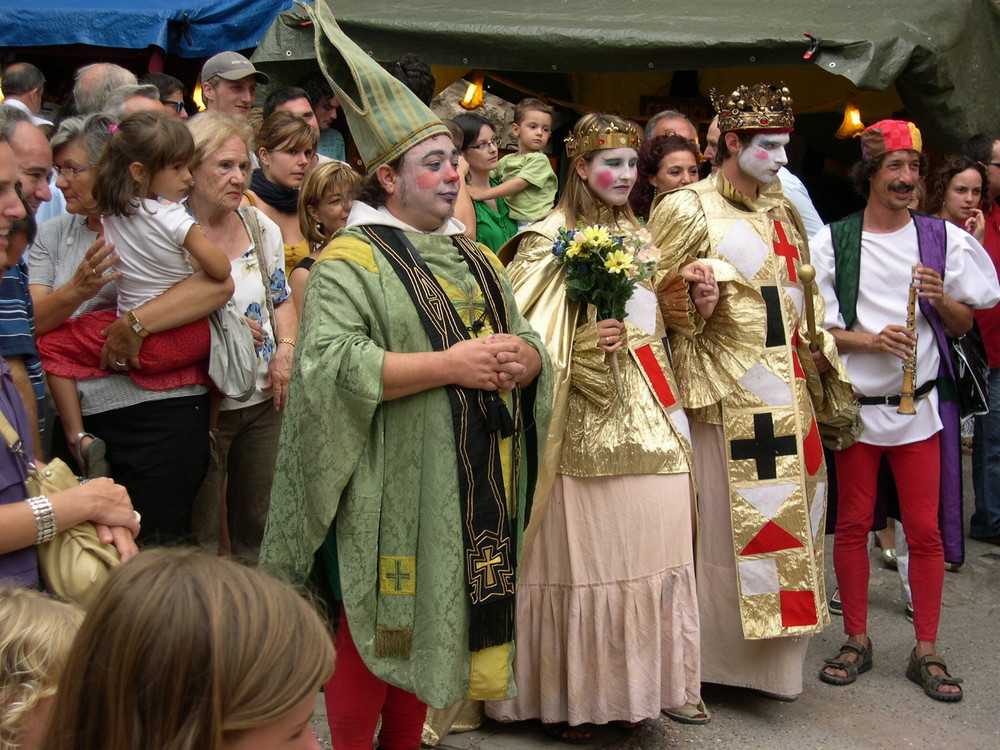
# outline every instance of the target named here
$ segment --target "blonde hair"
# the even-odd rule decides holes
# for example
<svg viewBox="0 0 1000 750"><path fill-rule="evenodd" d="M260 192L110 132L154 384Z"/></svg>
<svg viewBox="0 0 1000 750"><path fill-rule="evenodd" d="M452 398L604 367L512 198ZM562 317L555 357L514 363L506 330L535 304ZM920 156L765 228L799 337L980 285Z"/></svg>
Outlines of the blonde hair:
<svg viewBox="0 0 1000 750"><path fill-rule="evenodd" d="M604 204L599 202L584 180L577 172L576 167L580 160L590 162L599 150L592 150L575 155L570 162L567 172L567 180L556 207L565 213L567 226L574 226L580 221L589 224L597 222L600 211ZM573 135L578 137L590 130L602 131L610 127L622 131L634 132L641 137L642 131L636 123L612 114L591 113L583 116L574 126ZM615 223L626 220L636 224L637 220L627 201L623 206L606 207L611 211Z"/></svg>
<svg viewBox="0 0 1000 750"><path fill-rule="evenodd" d="M33 590L0 588L0 750L14 750L20 746L26 716L37 707L39 701L54 694L70 652L74 637L83 618L83 611L74 605L56 600Z"/></svg>
<svg viewBox="0 0 1000 750"><path fill-rule="evenodd" d="M238 138L246 147L248 161L253 151L253 133L250 125L243 119L213 111L205 111L185 122L194 140L194 155L191 162L191 170L195 169L232 137Z"/></svg>
<svg viewBox="0 0 1000 750"><path fill-rule="evenodd" d="M312 247L323 244L329 239L309 214L308 209L316 207L329 192L340 191L346 199L361 184L361 176L345 162L331 161L319 165L308 172L300 190L297 207L298 220L301 232Z"/></svg>
<svg viewBox="0 0 1000 750"><path fill-rule="evenodd" d="M114 571L89 611L68 664L43 746L48 750L217 750L242 732L274 723L313 696L333 672L334 658L331 634L311 606L289 585L231 561L190 549L150 549Z"/></svg>

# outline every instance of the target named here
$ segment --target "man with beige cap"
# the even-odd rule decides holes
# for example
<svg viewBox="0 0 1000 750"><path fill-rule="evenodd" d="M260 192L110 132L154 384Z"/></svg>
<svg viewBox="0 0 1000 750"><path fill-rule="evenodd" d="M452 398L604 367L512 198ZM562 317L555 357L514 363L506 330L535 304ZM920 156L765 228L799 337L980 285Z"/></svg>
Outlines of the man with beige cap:
<svg viewBox="0 0 1000 750"><path fill-rule="evenodd" d="M202 98L207 110L245 118L253 105L258 84L268 84L269 77L256 69L249 59L236 52L226 51L209 58L203 66L201 75L202 87Z"/></svg>

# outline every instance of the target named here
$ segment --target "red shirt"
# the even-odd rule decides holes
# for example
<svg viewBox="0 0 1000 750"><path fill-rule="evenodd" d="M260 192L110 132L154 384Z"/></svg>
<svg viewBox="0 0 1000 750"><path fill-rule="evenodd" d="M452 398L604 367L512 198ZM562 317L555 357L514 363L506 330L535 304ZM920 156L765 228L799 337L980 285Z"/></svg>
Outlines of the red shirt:
<svg viewBox="0 0 1000 750"><path fill-rule="evenodd" d="M975 310L975 317L980 327L991 368L1000 368L1000 304L993 308L984 310ZM1000 269L1000 202L992 201L988 207L984 207L985 227L984 246L993 263L995 268Z"/></svg>

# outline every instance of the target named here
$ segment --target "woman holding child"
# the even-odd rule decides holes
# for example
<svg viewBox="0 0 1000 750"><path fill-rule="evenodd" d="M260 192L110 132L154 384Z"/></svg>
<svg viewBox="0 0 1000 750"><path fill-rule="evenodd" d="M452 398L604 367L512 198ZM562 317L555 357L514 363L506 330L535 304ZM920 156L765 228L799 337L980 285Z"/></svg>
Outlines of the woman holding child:
<svg viewBox="0 0 1000 750"><path fill-rule="evenodd" d="M186 537L190 531L192 503L208 466L208 389L203 385L188 385L156 392L139 387L124 371L138 364L146 333L168 330L198 320L225 303L233 291L231 281L217 282L203 273L195 273L156 297L131 310L140 327L136 328L125 315L109 326L103 356L114 373L104 378L86 378L78 381L85 438L67 447L60 430L54 430L53 453L68 461L78 460L83 473L94 477L108 472L127 489L137 510L143 515L141 539ZM82 314L117 307L118 256L114 247L106 243L95 199L96 169L102 153L117 124L114 119L102 114L67 119L61 123L51 142L58 185L65 197L68 213L43 223L28 255L31 293L39 336Z"/></svg>
<svg viewBox="0 0 1000 750"><path fill-rule="evenodd" d="M516 699L486 704L489 715L504 721L540 718L553 739L574 743L591 737L586 725L614 723L628 729L666 709L681 720L699 723L709 721L700 698L699 624L693 565L691 455L686 418L675 398L676 386L663 343L667 313L676 326L689 326L687 282L705 271L698 265L642 282L634 290L628 321L612 319L591 306L567 299L565 273L552 251L560 230L600 224L613 235L631 235L640 229L627 201L635 182L639 130L635 125L612 115L590 114L581 119L566 142L571 161L568 182L555 210L502 250L520 309L544 338L557 373L552 420L536 488L517 593ZM698 311L708 315L718 294L714 282L691 284ZM656 289L671 289L659 301Z"/></svg>
<svg viewBox="0 0 1000 750"><path fill-rule="evenodd" d="M498 142L494 125L482 117L472 113L459 115L453 120L462 130L461 154L468 165L468 181L471 187L486 190L499 184L499 178L490 176L498 163ZM475 239L495 252L518 231L517 223L510 217L506 201L501 197L473 201L476 220Z"/></svg>
<svg viewBox="0 0 1000 750"><path fill-rule="evenodd" d="M482 187L470 186L469 193L473 201L481 202L504 197L519 230L545 217L551 209L558 187L558 180L546 155L543 151L551 137L553 108L534 98L523 99L516 107L511 130L518 143L517 153L508 155L499 160L494 176L499 183L492 187Z"/></svg>

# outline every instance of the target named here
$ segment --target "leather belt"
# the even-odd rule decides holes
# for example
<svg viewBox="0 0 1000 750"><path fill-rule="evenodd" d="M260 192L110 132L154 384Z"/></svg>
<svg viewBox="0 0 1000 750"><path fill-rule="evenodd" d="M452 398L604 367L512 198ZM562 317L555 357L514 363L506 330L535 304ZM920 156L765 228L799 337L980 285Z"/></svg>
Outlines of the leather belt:
<svg viewBox="0 0 1000 750"><path fill-rule="evenodd" d="M887 396L858 396L858 400L861 405L872 405L899 406L901 401L901 396L898 394ZM917 388L914 394L915 399L926 397L936 386L936 379L927 382Z"/></svg>

